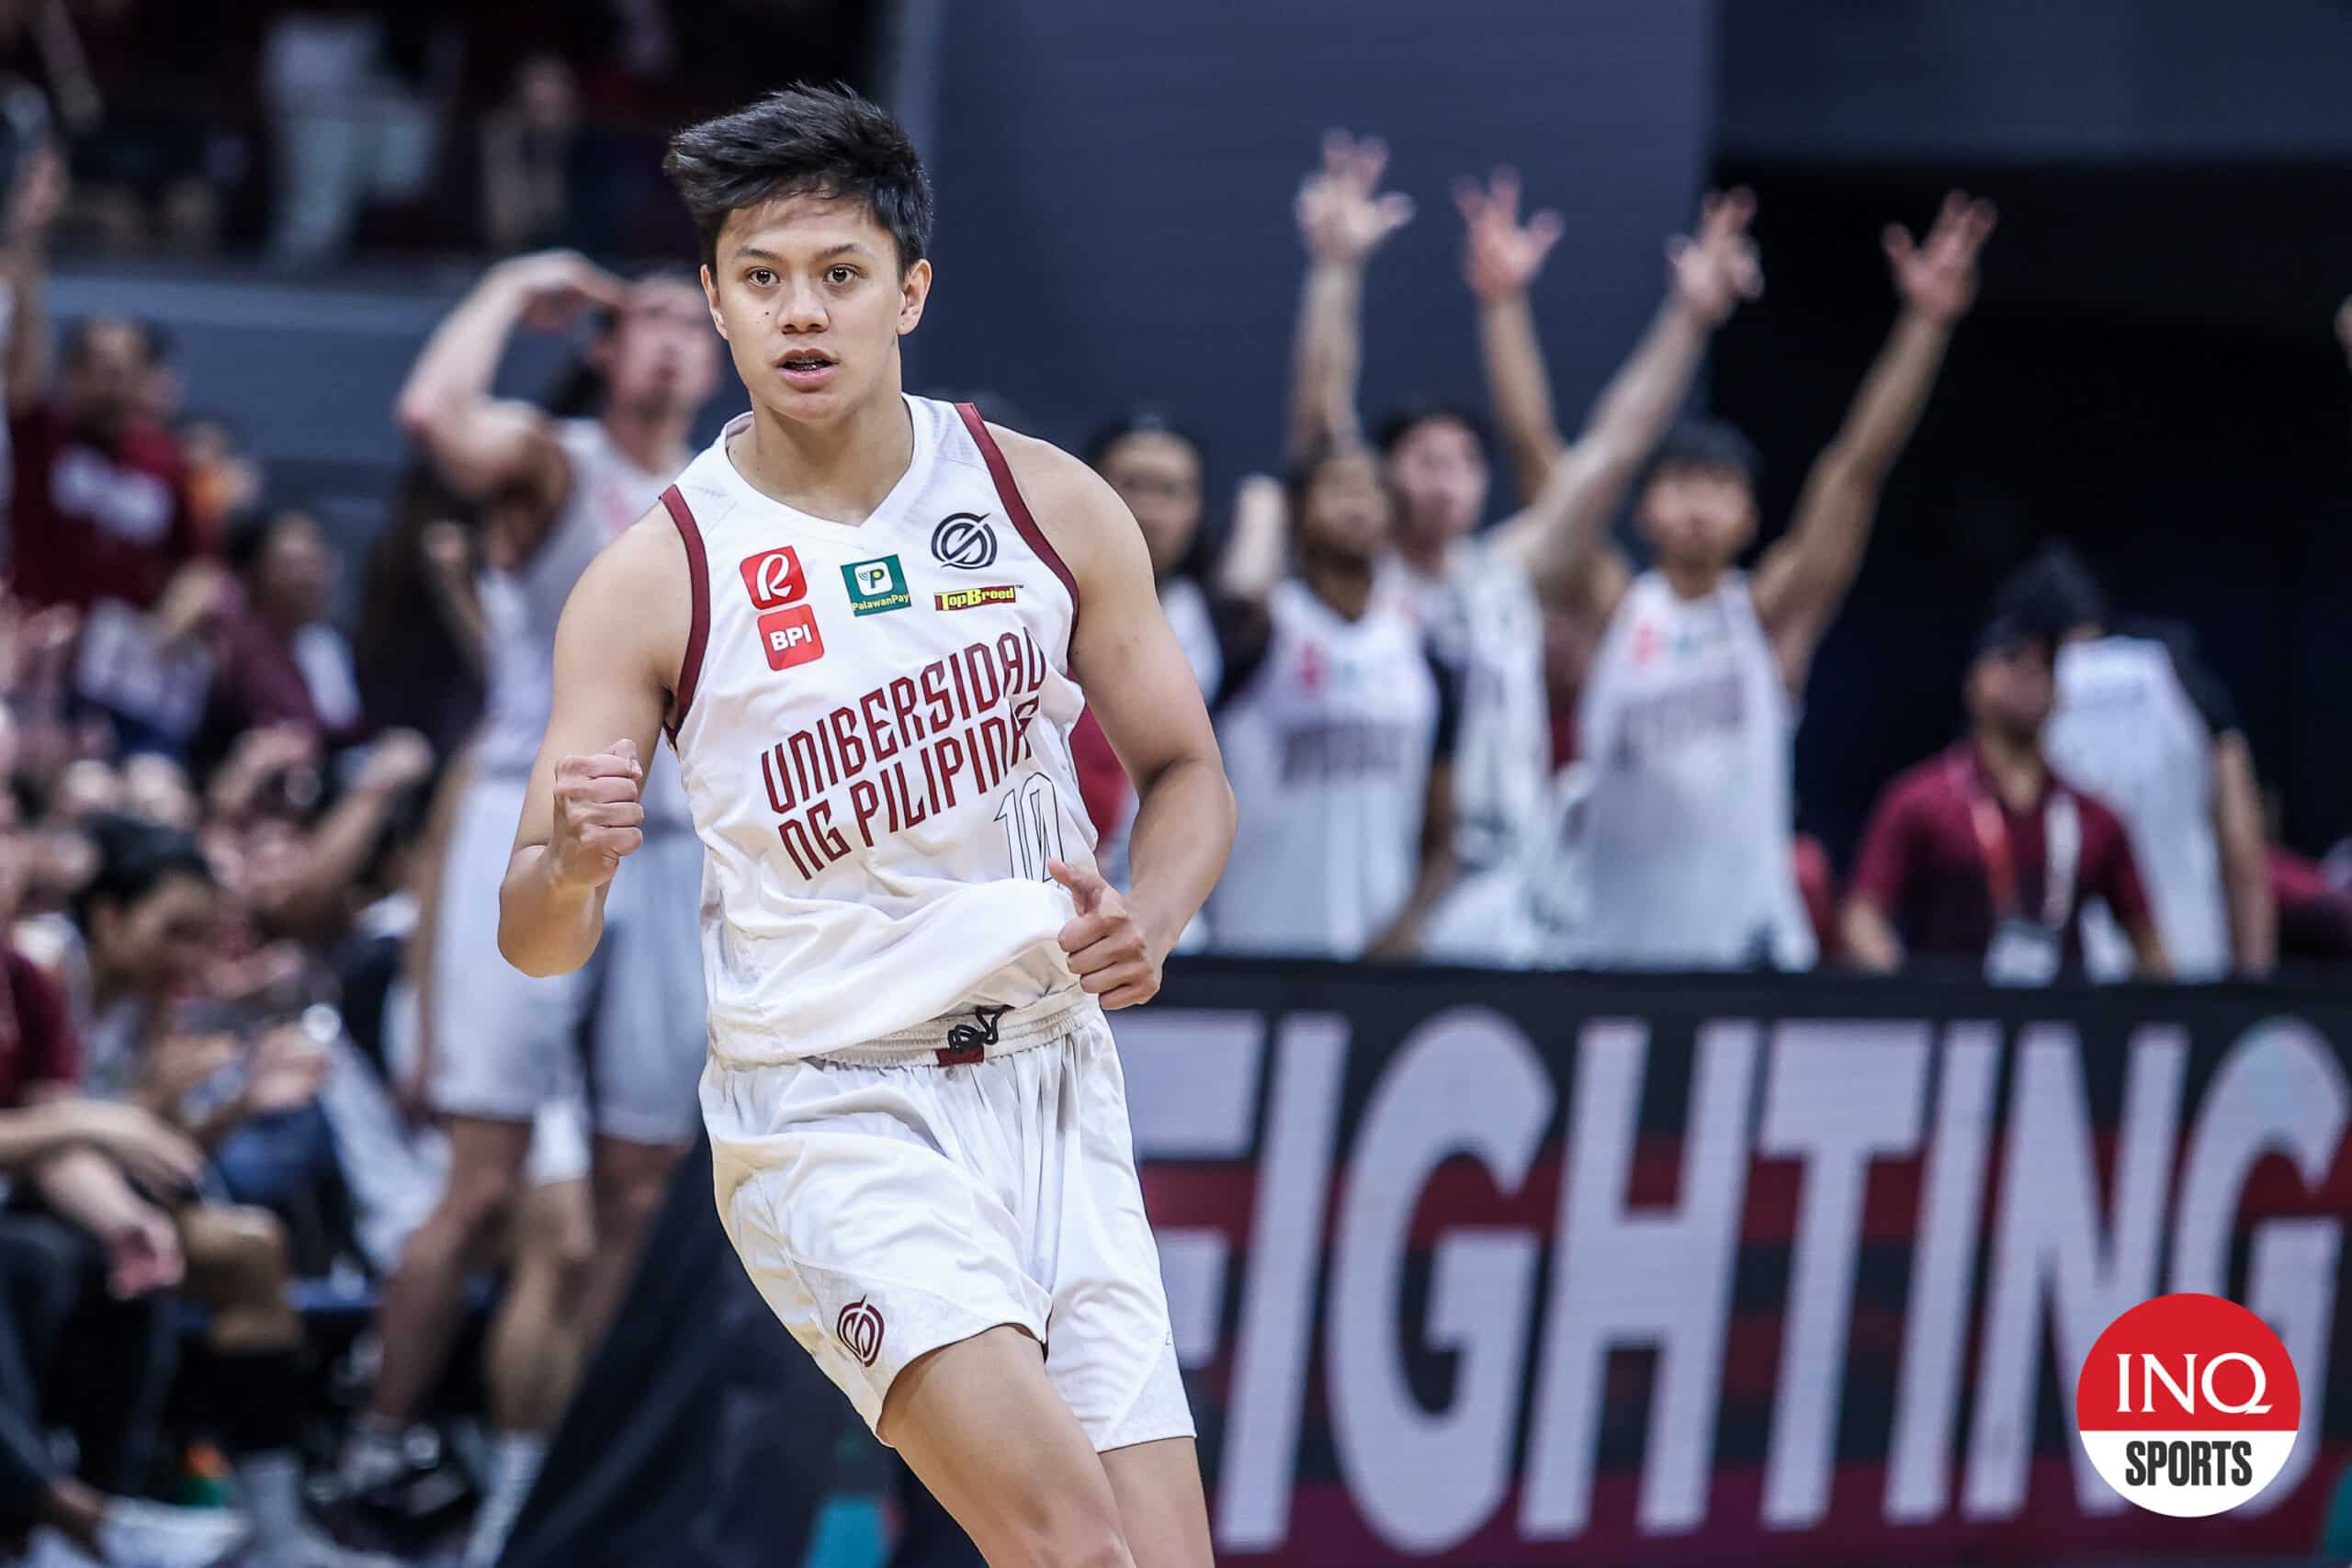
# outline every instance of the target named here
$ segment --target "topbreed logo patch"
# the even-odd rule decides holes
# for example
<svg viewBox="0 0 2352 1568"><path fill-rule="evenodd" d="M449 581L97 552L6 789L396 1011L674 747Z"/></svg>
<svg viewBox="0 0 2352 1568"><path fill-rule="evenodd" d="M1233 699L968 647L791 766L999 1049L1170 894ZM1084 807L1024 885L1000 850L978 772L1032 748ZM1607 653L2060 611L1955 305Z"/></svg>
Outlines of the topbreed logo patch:
<svg viewBox="0 0 2352 1568"><path fill-rule="evenodd" d="M2201 1517L2236 1508L2262 1491L2280 1472L2293 1450L2301 1416L2299 1382L2284 1346L2259 1316L2237 1303L2206 1294L2177 1293L2145 1302L2119 1316L2098 1339L2078 1379L2075 1409L2082 1441L2100 1476L2140 1507L2176 1517Z"/></svg>

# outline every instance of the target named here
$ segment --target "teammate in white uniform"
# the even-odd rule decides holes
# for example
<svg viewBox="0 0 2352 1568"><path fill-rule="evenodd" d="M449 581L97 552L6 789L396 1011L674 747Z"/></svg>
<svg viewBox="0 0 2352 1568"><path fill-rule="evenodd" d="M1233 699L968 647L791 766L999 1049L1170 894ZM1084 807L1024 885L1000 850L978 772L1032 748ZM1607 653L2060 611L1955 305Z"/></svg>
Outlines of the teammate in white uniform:
<svg viewBox="0 0 2352 1568"><path fill-rule="evenodd" d="M717 381L717 357L698 288L682 275L625 284L566 252L502 263L434 333L402 389L397 418L458 491L489 501L493 520L481 595L487 633L487 699L431 918L430 1103L448 1121L452 1168L447 1193L407 1246L382 1304L383 1367L345 1467L345 1483L358 1492L397 1467L397 1436L438 1381L461 1311L466 1273L510 1208L537 1122L564 1136L548 1108L586 1096L594 1133L589 1166L597 1248L571 1329L591 1345L621 1292L677 1155L692 1142L703 1049L698 957L687 935L700 902L700 855L673 766L657 767L646 791L648 845L615 897L615 937L596 972L531 980L494 958L500 878L550 705L557 623L568 593L596 555L640 517L686 456L689 425ZM491 384L516 324L560 327L592 308L610 312L588 355L606 391L598 418L558 421L533 405L494 400ZM509 1522L537 1466L543 1433L503 1432L485 1518L492 1528ZM484 1536L474 1555L485 1562L496 1544Z"/></svg>
<svg viewBox="0 0 2352 1568"><path fill-rule="evenodd" d="M1588 963L1641 967L1810 966L1816 948L1794 879L1792 837L1793 694L1802 691L1814 652L1859 570L1884 478L1917 423L1954 325L1973 299L1976 255L1995 220L1989 205L1950 196L1924 244L1891 226L1884 240L1903 310L1840 431L1814 464L1789 533L1765 551L1752 581L1734 565L1757 530L1753 449L1721 424L1690 424L1660 447L1639 493L1638 518L1658 564L1638 580L1607 536L1607 517L1588 512L1576 518L1561 558L1561 594L1580 618L1606 627L1579 695L1577 759L1591 770L1583 808L1585 862L1593 928L1580 948Z"/></svg>
<svg viewBox="0 0 2352 1568"><path fill-rule="evenodd" d="M2231 973L2265 976L2276 965L2277 934L2258 787L2248 741L2239 729L2228 694L2195 657L2185 629L2159 625L2109 626L2103 593L2080 559L2063 545L2048 547L2005 585L2003 601L2056 646L2055 705L2042 733L2042 748L2060 774L2105 801L2123 821L2175 978L2209 981ZM2086 921L2086 963L2096 978L2120 978L2137 963L2128 937L2102 904Z"/></svg>
<svg viewBox="0 0 2352 1568"><path fill-rule="evenodd" d="M1162 956L1213 885L1232 840L1233 803L1193 675L1158 607L1147 549L1124 505L1082 462L953 407L904 397L898 339L919 323L929 290L930 186L903 130L854 94L792 89L674 139L668 164L704 238L707 300L753 406L581 581L558 635L555 700L504 886L500 949L526 974L563 975L590 961L604 926L605 885L642 840L641 761L668 729L708 861L703 922L712 1060L702 1087L722 1220L779 1318L995 1562L1208 1564L1206 1512L1105 1010L1154 994ZM1085 701L1139 784L1131 888L1123 894L1098 876L1067 745Z"/></svg>
<svg viewBox="0 0 2352 1568"><path fill-rule="evenodd" d="M1504 421L1523 502L1555 480L1549 501L1480 534L1490 478L1483 434L1468 414L1433 404L1384 420L1376 441L1403 506L1395 551L1381 571L1381 600L1419 623L1463 693L1452 761L1454 875L1431 903L1408 911L1414 946L1430 957L1514 965L1536 959L1540 927L1528 909L1527 874L1555 840L1546 821L1551 746L1543 654L1543 612L1561 600L1558 552L1580 526L1603 527L1685 394L1712 333L1758 281L1746 231L1752 206L1743 196L1708 198L1694 237L1669 243L1670 290L1655 321L1598 401L1572 446L1555 426L1526 292L1564 228L1556 213L1519 221L1517 177L1503 171L1488 189L1465 182L1456 192L1467 226L1464 272L1479 302L1481 344L1496 404ZM1292 456L1361 440L1357 409L1362 273L1372 252L1412 213L1404 197L1377 194L1385 149L1334 133L1326 142L1324 168L1302 188L1297 217L1312 259L1303 303L1292 418Z"/></svg>
<svg viewBox="0 0 2352 1568"><path fill-rule="evenodd" d="M1419 626L1377 595L1377 567L1393 536L1396 506L1373 453L1358 448L1333 452L1307 468L1294 487L1296 576L1279 575L1283 559L1279 515L1245 519L1227 564L1225 675L1215 708L1240 814L1233 857L1209 908L1216 946L1226 952L1344 957L1409 955L1416 909L1426 908L1449 871L1452 728L1456 694L1434 669Z"/></svg>

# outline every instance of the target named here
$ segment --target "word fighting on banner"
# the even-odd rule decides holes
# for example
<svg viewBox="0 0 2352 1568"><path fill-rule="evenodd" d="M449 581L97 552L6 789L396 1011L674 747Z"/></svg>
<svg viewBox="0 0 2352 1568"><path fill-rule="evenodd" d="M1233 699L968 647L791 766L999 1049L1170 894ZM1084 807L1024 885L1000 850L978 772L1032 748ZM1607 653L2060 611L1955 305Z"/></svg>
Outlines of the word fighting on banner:
<svg viewBox="0 0 2352 1568"><path fill-rule="evenodd" d="M1221 1562L1550 1562L1570 1542L1611 1563L1917 1564L2124 1550L2214 1556L2312 1549L2352 1457L2352 1414L2329 1404L2350 1163L2352 1004L2238 988L2000 991L1810 980L1595 978L1207 963L1179 968L1158 1003L1117 1018L1137 1148L1197 1417ZM2129 1308L2171 1292L2228 1297L2276 1330L2301 1393L2275 1476L2227 1511L2185 1519L2132 1507L2101 1476L2075 1425L2076 1382L2101 1336ZM2244 1369L2230 1366L2215 1397L2246 1404Z"/></svg>

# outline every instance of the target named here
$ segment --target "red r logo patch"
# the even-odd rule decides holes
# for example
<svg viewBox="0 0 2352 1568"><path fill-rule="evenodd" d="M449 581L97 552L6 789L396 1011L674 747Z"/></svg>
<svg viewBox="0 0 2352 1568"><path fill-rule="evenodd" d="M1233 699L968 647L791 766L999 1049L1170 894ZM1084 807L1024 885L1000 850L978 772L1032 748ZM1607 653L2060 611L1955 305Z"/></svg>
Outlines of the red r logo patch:
<svg viewBox="0 0 2352 1568"><path fill-rule="evenodd" d="M878 1355L885 1331L884 1320L879 1311L869 1304L867 1299L862 1297L842 1309L836 1326L837 1338L865 1366L871 1367Z"/></svg>
<svg viewBox="0 0 2352 1568"><path fill-rule="evenodd" d="M806 597L805 575L796 551L788 547L745 558L739 564L741 576L754 606L763 611L773 610Z"/></svg>

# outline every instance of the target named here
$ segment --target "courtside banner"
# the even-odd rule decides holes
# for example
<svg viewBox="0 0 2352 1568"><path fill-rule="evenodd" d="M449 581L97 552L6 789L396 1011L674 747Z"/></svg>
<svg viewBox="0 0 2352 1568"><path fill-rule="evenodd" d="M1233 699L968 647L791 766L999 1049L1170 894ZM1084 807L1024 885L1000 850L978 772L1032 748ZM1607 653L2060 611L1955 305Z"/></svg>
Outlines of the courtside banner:
<svg viewBox="0 0 2352 1568"><path fill-rule="evenodd" d="M1932 1564L2177 1553L2207 1561L2315 1550L2352 1459L2352 1391L2337 1395L2352 1123L2352 1005L2324 993L2242 988L2014 991L1812 979L1649 979L1199 963L1177 967L1159 1000L1115 1019L1147 1192L1202 1438L1219 1561L1313 1563ZM2153 1373L2243 1348L2222 1331L2120 1337L2105 1346L2105 1412L2077 1427L2076 1391L2100 1337L2131 1307L2175 1292L2243 1303L2275 1334L2295 1374L2294 1439L2267 1435L2246 1362L2232 1359L2196 1402L2118 1416L2124 1353L2138 1406ZM2090 1450L2134 1419L2159 1435L2241 1438L2287 1456L2268 1483L2228 1511L2179 1518L2130 1505L2100 1477ZM2177 1469L2167 1483L2221 1486L2222 1472Z"/></svg>

